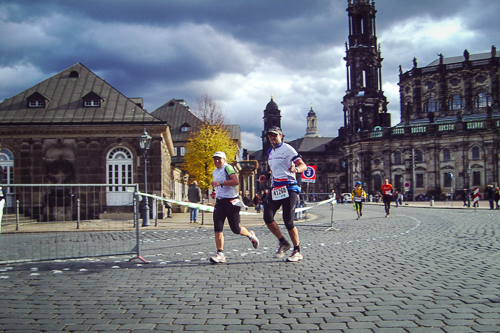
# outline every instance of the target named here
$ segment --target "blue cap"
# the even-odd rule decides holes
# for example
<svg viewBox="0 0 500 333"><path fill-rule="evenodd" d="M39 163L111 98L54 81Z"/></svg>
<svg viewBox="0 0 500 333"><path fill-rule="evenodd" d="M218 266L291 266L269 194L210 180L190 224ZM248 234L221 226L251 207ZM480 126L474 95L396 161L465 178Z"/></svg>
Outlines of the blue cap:
<svg viewBox="0 0 500 333"><path fill-rule="evenodd" d="M355 185L362 185L362 183L358 181L358 183L357 181Z"/></svg>

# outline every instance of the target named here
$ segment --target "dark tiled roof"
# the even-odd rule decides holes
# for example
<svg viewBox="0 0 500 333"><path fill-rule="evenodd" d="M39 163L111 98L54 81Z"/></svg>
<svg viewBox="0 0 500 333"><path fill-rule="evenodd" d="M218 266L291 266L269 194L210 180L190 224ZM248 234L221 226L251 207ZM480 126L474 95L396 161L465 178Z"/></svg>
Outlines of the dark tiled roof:
<svg viewBox="0 0 500 333"><path fill-rule="evenodd" d="M335 138L329 137L303 137L289 142L287 143L292 146L300 153L306 153L310 152L313 153L318 152L322 152L326 150L326 145Z"/></svg>
<svg viewBox="0 0 500 333"><path fill-rule="evenodd" d="M172 140L175 142L178 141L187 141L188 137L191 132L182 132L181 129L183 126L188 125L194 130L202 124L202 121L194 115L189 107L185 105L185 101L181 99L172 99L151 113L154 116L167 122L171 127ZM240 125L227 125L231 139L241 141L240 138L241 132Z"/></svg>
<svg viewBox="0 0 500 333"><path fill-rule="evenodd" d="M453 57L444 57L443 60L443 64L447 65L448 64L459 63L465 61L464 56L455 56ZM483 60L491 58L491 52L486 52L488 53L470 54L469 59L470 61ZM439 65L440 60L438 58L426 66L424 67L430 67Z"/></svg>
<svg viewBox="0 0 500 333"><path fill-rule="evenodd" d="M78 63L63 71L12 97L0 103L0 126L21 125L48 125L61 124L65 125L78 124L131 124L166 124L165 122L151 115L80 63ZM47 99L46 106L41 108L29 107L27 98L36 92ZM84 107L83 96L99 96L102 104L98 107Z"/></svg>
<svg viewBox="0 0 500 333"><path fill-rule="evenodd" d="M184 125L189 125L194 130L203 123L191 112L189 107L185 105L184 99L172 99L158 108L151 113L154 116L167 122L171 127L172 141L187 141L190 132L182 132L181 129Z"/></svg>

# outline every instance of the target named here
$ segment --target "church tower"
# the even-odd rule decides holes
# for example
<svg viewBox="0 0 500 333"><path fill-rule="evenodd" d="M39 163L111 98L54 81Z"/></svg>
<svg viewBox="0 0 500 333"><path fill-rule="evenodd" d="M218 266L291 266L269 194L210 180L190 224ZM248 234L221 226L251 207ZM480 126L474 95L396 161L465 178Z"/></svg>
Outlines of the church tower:
<svg viewBox="0 0 500 333"><path fill-rule="evenodd" d="M263 152L267 152L271 147L267 134L268 134L268 129L274 126L277 126L281 128L281 112L278 107L278 105L274 102L272 94L271 97L271 101L267 105L264 111L264 129L262 132L262 146Z"/></svg>
<svg viewBox="0 0 500 333"><path fill-rule="evenodd" d="M307 127L305 137L320 137L319 132L318 134L317 119L315 112L314 113L312 106L312 102L311 104L311 108L309 112L308 111L307 122Z"/></svg>
<svg viewBox="0 0 500 333"><path fill-rule="evenodd" d="M376 127L391 127L390 113L387 112L387 101L382 90L382 80L381 65L382 61L380 48L377 44L375 17L376 12L374 1L364 0L348 0L349 36L346 45L346 52L347 82L347 90L342 103L344 107L344 126L345 134L352 135L361 131L371 131Z"/></svg>

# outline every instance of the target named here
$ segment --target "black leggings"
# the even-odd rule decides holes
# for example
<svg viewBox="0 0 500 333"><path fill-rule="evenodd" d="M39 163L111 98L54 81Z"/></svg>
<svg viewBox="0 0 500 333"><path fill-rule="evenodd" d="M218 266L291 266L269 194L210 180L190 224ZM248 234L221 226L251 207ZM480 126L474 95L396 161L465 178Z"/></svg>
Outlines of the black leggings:
<svg viewBox="0 0 500 333"><path fill-rule="evenodd" d="M386 214L389 214L390 213L390 209L391 197L389 196L384 196L383 199Z"/></svg>
<svg viewBox="0 0 500 333"><path fill-rule="evenodd" d="M288 190L289 197L281 200L273 201L271 192L268 194L264 203L264 212L263 214L265 223L268 224L272 223L274 221L274 217L279 208L282 207L283 215L283 220L287 230L291 230L295 227L294 224L294 218L295 210L297 203L298 194L294 191Z"/></svg>
<svg viewBox="0 0 500 333"><path fill-rule="evenodd" d="M229 225L231 229L234 234L241 234L240 217L239 213L241 208L232 204L230 201L234 199L225 198L223 199L218 199L217 198L213 215L214 227L214 232L222 232L223 230L225 219L227 218Z"/></svg>

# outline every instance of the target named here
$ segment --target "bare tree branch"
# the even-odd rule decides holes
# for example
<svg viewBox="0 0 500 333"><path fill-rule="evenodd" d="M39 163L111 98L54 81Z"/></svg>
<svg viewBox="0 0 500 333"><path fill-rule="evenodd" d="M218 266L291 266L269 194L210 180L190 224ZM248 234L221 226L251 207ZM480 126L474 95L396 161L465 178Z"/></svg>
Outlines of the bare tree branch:
<svg viewBox="0 0 500 333"><path fill-rule="evenodd" d="M222 126L228 124L228 121L226 113L218 103L212 99L213 98L206 93L196 99L197 104L193 111L193 112L204 124L211 125L215 125Z"/></svg>

